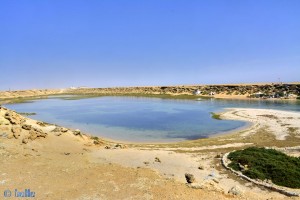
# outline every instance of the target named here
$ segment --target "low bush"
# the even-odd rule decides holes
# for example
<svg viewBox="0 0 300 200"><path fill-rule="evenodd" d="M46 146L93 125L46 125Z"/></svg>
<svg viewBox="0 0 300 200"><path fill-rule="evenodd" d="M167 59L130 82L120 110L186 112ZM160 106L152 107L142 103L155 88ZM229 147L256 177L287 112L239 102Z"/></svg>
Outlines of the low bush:
<svg viewBox="0 0 300 200"><path fill-rule="evenodd" d="M300 188L300 157L292 157L285 154L279 151L272 149L259 148L255 147L251 147L246 149L232 152L227 157L232 161L228 166L237 171L241 171L245 175L253 179L258 179L263 180L267 179L278 185L293 188Z"/></svg>

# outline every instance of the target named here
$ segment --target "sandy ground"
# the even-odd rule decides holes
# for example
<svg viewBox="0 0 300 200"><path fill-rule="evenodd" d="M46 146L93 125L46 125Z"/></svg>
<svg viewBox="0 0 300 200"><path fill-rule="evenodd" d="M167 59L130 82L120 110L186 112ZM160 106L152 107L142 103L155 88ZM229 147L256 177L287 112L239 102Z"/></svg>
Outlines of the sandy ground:
<svg viewBox="0 0 300 200"><path fill-rule="evenodd" d="M297 137L300 137L300 113L294 112L281 111L268 109L229 109L231 110L225 113L221 116L226 119L237 120L242 120L247 121L253 123L255 128L250 131L245 132L242 136L245 136L251 134L255 134L255 131L260 128L265 128L275 135L277 140L285 140L288 135L293 134Z"/></svg>
<svg viewBox="0 0 300 200"><path fill-rule="evenodd" d="M236 149L243 148L257 144L253 136L261 134L259 130L264 129L275 136L275 140L290 146L289 137L293 136L293 142L300 134L300 114L298 113L270 110L244 109L234 109L222 114L222 118L243 120L250 121L254 125L240 132L205 140L199 140L182 143L160 145L154 144L144 145L118 144L101 140L96 142L89 137L72 130L66 129L49 124L41 123L21 116L1 107L0 112L0 158L2 162L0 166L0 200L5 190L10 190L13 197L15 189L22 191L29 189L35 192L36 197L31 199L174 199L300 199L296 197L287 197L276 192L270 191L238 178L223 168L220 161L220 154ZM197 181L191 185L186 185L185 173L192 173ZM286 153L290 153L295 156L299 156L300 149L296 146L291 152L286 148ZM234 195L227 192L232 188L237 188L238 194ZM22 125L31 125L31 130L27 127ZM12 197L6 199L21 199ZM57 127L58 131L53 132ZM8 117L7 112L11 113Z"/></svg>

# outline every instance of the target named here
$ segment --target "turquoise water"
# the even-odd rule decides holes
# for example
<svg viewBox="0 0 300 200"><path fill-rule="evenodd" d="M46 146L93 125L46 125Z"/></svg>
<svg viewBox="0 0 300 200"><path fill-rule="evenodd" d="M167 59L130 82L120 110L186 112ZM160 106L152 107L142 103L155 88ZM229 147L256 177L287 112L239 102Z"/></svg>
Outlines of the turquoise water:
<svg viewBox="0 0 300 200"><path fill-rule="evenodd" d="M211 118L210 112L219 112L226 108L242 107L253 108L261 108L287 110L300 112L300 106L299 102L275 101L241 100L230 100L200 99L199 101L191 100L180 100L153 98L135 97L102 97L73 100L68 100L58 97L52 97L47 99L35 100L29 103L7 104L5 106L18 112L35 112L37 115L30 116L31 118L71 128L78 128L84 132L98 136L116 140L146 142L165 142L204 138L222 132L233 130L243 126L247 123L241 121L223 120L217 120Z"/></svg>

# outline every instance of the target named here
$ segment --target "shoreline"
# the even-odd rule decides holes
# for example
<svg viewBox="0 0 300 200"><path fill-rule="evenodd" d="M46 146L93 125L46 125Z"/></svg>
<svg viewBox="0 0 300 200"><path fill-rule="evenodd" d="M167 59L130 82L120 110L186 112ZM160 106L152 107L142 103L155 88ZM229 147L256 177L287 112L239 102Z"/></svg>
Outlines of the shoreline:
<svg viewBox="0 0 300 200"><path fill-rule="evenodd" d="M233 108L221 113L221 117L225 119L250 121L253 125L246 129L236 131L231 134L223 134L215 137L164 144L143 144L139 143L121 144L101 138L95 141L92 137L85 134L78 134L72 130L57 126L50 125L15 114L9 110L0 112L0 126L2 137L0 137L0 157L3 161L0 171L3 175L4 184L0 186L0 190L15 187L25 187L24 182L20 182L19 177L21 173L22 180L31 180L31 189L36 191L42 199L54 198L58 195L64 199L75 199L83 195L92 195L73 190L70 186L74 182L78 183L83 190L91 190L106 197L113 194L117 191L138 191L141 196L145 194L144 188L150 188L148 193L159 199L165 194L174 195L174 189L179 193L188 193L189 199L196 199L200 196L213 197L217 199L245 199L249 196L259 200L270 198L278 200L290 198L276 192L255 187L233 175L222 167L220 158L227 152L251 146L284 147L298 147L300 140L300 113L296 112L261 109ZM47 133L45 138L39 137L34 140L29 140L26 144L22 143L22 138L29 132L22 127L25 124L39 128ZM196 182L186 186L184 173L190 173L194 175ZM11 129L16 131L19 126L21 130L20 135L12 132L12 139L7 139L3 132L9 133ZM239 195L230 194L231 188L239 188ZM7 121L5 112L11 112L11 122ZM160 184L164 191L156 190L155 184ZM128 197L128 192L123 193L116 192L122 197ZM300 156L300 151L291 151L295 156ZM65 188L61 193L56 186ZM294 132L289 132L289 127L293 127ZM264 125L274 126L275 130ZM53 132L56 126L59 132ZM80 181L89 179L88 183ZM103 185L99 180L105 181ZM285 125L287 120L290 125ZM53 182L53 176L57 181ZM73 192L65 192L66 189ZM177 199L185 199L181 197Z"/></svg>
<svg viewBox="0 0 300 200"><path fill-rule="evenodd" d="M112 143L119 143L127 145L153 145L151 144L158 145L165 145L181 143L186 142L212 138L216 138L220 136L229 136L234 135L240 132L244 132L256 126L254 123L244 118L239 118L231 119L233 118L228 118L228 120L234 120L246 122L247 123L243 126L231 130L219 132L209 136L200 138L192 139L176 139L173 141L135 141L125 140L119 139L107 138L104 136L97 135L92 133L86 132L86 135L90 137L97 137L102 138L106 141ZM258 99L247 98L245 99L238 99L241 100L249 100L266 101L270 100L275 101L284 101L289 99ZM224 115L226 115L227 112L234 111L236 108L224 108L225 111L218 112L217 114ZM29 98L28 101L33 100L46 99L49 97L47 96L41 96L43 97ZM85 98L90 98L90 96L80 95L79 95L79 99L81 99L80 97ZM16 99L19 100L19 98L12 98L14 99L10 99L7 101L12 101ZM267 110L269 111L274 109L260 109L260 108L257 110ZM154 96L148 97L151 98L160 98L158 94L158 97ZM55 95L50 95L53 96L58 96L58 97L63 94L59 94ZM139 96L127 96L130 97L141 97ZM102 95L98 96L92 96L95 97L102 97ZM74 130L77 128L67 128L70 129ZM293 112L297 113L298 112L292 111L286 111L289 112ZM227 118L226 117L221 120L227 120ZM282 110L273 110L276 111L284 111ZM296 99L291 99L289 100L294 100L298 101ZM251 108L244 108L247 109L253 109ZM245 109L243 108L237 108L239 109ZM25 97L25 102L27 101ZM0 102L1 104L1 100L0 98ZM12 102L10 103L14 103L16 102ZM73 95L69 96L72 97ZM169 95L172 96L174 95ZM191 99L186 99L189 100Z"/></svg>

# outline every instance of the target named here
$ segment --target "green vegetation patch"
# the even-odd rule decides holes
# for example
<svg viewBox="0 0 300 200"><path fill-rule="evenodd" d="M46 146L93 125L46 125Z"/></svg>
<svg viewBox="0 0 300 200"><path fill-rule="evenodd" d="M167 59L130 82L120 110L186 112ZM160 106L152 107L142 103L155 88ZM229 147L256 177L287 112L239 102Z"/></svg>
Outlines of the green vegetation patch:
<svg viewBox="0 0 300 200"><path fill-rule="evenodd" d="M213 119L222 120L221 117L221 115L213 112L211 112L211 116Z"/></svg>
<svg viewBox="0 0 300 200"><path fill-rule="evenodd" d="M232 161L228 166L237 171L241 171L245 175L253 179L267 180L271 180L274 184L287 187L294 188L300 188L300 157L292 157L285 154L279 151L272 149L259 148L255 147L251 147L246 149L232 152L227 157Z"/></svg>

